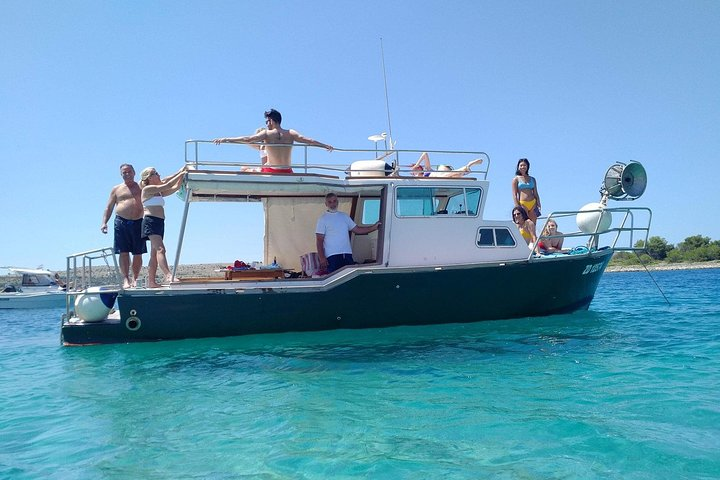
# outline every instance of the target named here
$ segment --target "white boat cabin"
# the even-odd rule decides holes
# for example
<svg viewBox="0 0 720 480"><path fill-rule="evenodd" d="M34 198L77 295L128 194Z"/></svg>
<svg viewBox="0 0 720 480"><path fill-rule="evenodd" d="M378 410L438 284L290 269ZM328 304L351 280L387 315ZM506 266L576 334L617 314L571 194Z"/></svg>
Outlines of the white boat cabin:
<svg viewBox="0 0 720 480"><path fill-rule="evenodd" d="M48 292L55 293L61 290L62 286L58 284L53 273L45 269L32 269L11 267L7 267L9 274L19 277L18 281L14 281L3 286L3 293L13 293L18 292L35 293Z"/></svg>
<svg viewBox="0 0 720 480"><path fill-rule="evenodd" d="M191 169L181 196L186 202L183 231L191 202L262 202L264 214L264 264L270 264L275 259L286 270L301 272L301 256L316 251L315 229L318 218L325 212L324 196L331 191L339 196L339 209L345 212L359 225L371 225L380 220L381 229L366 235L351 235L354 261L359 264L372 264L390 267L413 267L442 266L528 259L529 248L512 221L485 221L483 215L489 184L486 178L490 160L483 152L431 152L431 157L457 157L453 164L460 165L474 158L483 158L482 168L461 177L435 176L414 176L409 168L392 168L383 161L373 170L356 170L357 165L371 165L377 161L357 162L351 159L344 165L327 166L293 165L296 174L270 174L244 170L248 165L223 162L203 162L197 159L186 160ZM181 258L182 232L176 262ZM405 152L406 156L417 156L418 152ZM345 155L353 152L356 160L359 152L342 151Z"/></svg>

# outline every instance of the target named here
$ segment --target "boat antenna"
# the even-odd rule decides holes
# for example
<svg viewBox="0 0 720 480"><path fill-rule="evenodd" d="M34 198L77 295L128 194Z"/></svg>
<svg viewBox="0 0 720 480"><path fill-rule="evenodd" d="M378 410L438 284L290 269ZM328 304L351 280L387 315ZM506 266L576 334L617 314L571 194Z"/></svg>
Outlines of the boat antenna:
<svg viewBox="0 0 720 480"><path fill-rule="evenodd" d="M384 84L384 90L385 96L387 117L388 129L388 134L390 149L393 150L394 148L394 144L392 134L391 121L391 117L390 113L388 92L386 71L385 64L383 41L382 37L380 37L381 56ZM394 168L397 169L398 168L397 161L397 155L394 161Z"/></svg>

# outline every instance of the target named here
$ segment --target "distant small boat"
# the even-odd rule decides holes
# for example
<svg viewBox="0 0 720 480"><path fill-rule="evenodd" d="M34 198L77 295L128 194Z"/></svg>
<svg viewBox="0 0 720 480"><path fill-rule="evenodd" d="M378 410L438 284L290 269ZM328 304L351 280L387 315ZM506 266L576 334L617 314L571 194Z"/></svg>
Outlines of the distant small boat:
<svg viewBox="0 0 720 480"><path fill-rule="evenodd" d="M65 306L66 302L65 288L59 285L51 271L44 269L33 269L6 267L11 275L21 275L19 285L11 284L3 285L0 294L0 309L58 308Z"/></svg>

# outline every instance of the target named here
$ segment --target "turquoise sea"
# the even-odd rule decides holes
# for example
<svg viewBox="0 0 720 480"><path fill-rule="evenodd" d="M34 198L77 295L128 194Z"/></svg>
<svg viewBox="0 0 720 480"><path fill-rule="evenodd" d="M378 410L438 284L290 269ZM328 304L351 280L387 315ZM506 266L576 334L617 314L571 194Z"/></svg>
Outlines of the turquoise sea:
<svg viewBox="0 0 720 480"><path fill-rule="evenodd" d="M652 272L670 302L669 306L646 272L605 274L590 310L570 315L471 324L358 331L343 331L71 348L59 346L60 310L0 311L0 479L341 479L345 478L412 479L456 478L461 479L720 479L720 269ZM471 298L461 297L451 301L473 302Z"/></svg>

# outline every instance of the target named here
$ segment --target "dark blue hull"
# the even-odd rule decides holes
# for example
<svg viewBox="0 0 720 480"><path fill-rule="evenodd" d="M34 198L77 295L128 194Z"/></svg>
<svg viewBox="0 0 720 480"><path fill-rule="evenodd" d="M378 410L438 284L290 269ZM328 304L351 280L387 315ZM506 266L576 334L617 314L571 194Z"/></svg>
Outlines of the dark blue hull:
<svg viewBox="0 0 720 480"><path fill-rule="evenodd" d="M165 290L125 290L118 297L120 319L91 323L63 322L62 339L66 345L130 342L340 329L379 328L393 326L472 322L560 314L588 308L612 253L611 248L587 255L571 255L528 262L441 268L395 269L364 267L346 280L320 287L308 287L307 281L301 280L268 283L269 288L241 291L229 289Z"/></svg>

